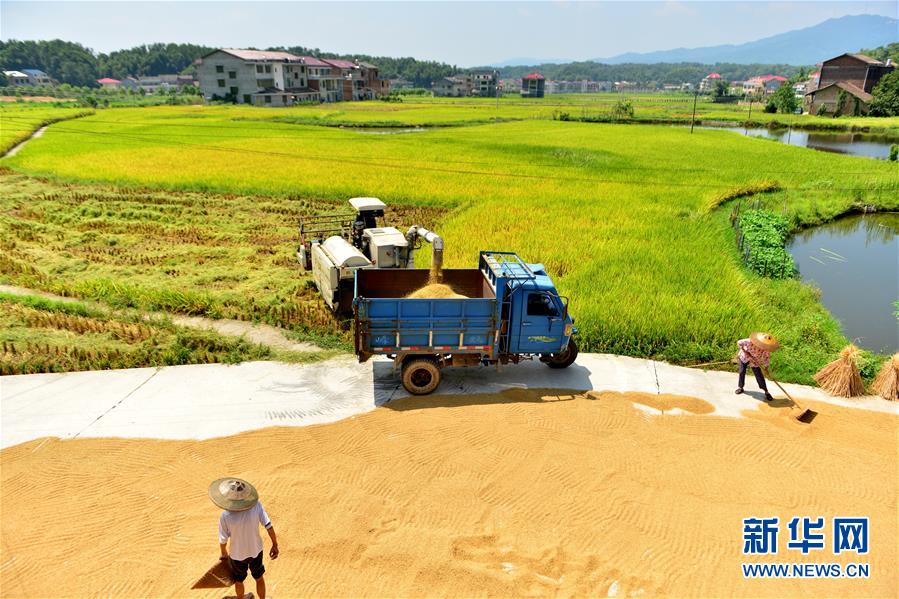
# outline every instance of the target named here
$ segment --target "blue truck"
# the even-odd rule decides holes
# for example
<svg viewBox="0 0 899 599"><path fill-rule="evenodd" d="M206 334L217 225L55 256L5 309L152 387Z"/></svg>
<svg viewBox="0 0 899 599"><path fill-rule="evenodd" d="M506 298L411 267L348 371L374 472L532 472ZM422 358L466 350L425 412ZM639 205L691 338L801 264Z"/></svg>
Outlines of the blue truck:
<svg viewBox="0 0 899 599"><path fill-rule="evenodd" d="M478 269L443 269L441 280L463 298L412 298L406 297L429 283L429 272L424 270L361 269L356 271L353 306L355 352L361 363L376 355L385 355L394 359L394 369L400 371L403 385L410 394L421 395L431 393L439 386L442 368L448 366L487 366L537 358L552 368L566 368L575 361L578 351L574 338L574 320L568 312L568 299L559 294L542 264L526 264L516 253L481 251Z"/></svg>

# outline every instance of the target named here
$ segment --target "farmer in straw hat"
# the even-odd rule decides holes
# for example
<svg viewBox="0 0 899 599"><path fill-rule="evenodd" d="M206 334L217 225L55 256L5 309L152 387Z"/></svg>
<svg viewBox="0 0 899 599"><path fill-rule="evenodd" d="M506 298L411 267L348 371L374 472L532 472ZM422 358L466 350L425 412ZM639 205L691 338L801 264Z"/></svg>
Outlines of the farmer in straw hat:
<svg viewBox="0 0 899 599"><path fill-rule="evenodd" d="M738 356L739 370L738 386L734 393L743 394L747 366L751 366L758 385L765 393L765 401L772 401L773 397L769 393L762 371L762 367L768 368L771 352L776 351L780 346L779 342L771 335L767 333L756 332L751 334L749 338L739 340L737 344L739 348Z"/></svg>
<svg viewBox="0 0 899 599"><path fill-rule="evenodd" d="M248 482L238 478L229 477L213 481L208 492L213 503L224 510L219 518L219 540L222 560L229 561L235 583L236 599L245 599L243 583L249 570L256 582L256 589L259 599L266 599L266 588L263 576L265 569L263 563L263 544L258 528L261 524L267 531L272 544L269 554L272 560L280 555L277 540L273 526L259 499L256 489ZM253 599L252 593L248 593L246 599ZM230 539L230 555L228 549L228 540Z"/></svg>

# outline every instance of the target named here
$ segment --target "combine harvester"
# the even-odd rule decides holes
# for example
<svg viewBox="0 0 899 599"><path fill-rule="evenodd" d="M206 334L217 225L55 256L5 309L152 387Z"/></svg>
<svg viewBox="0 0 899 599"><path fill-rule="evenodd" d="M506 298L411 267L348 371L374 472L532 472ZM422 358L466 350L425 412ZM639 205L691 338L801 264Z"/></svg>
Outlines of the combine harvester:
<svg viewBox="0 0 899 599"><path fill-rule="evenodd" d="M440 270L443 258L443 240L436 234L418 225L411 226L405 234L390 226L378 226L376 218L383 218L386 205L377 198L358 197L350 199L349 203L355 210L355 214L337 214L308 217L300 220L300 246L297 252L297 258L306 271L312 271L314 281L325 302L337 314L348 315L352 314L354 274L359 269L414 269L414 252L425 241L432 245L432 266Z"/></svg>
<svg viewBox="0 0 899 599"><path fill-rule="evenodd" d="M538 358L552 368L565 368L573 363L578 352L567 298L560 296L542 264L526 264L514 252L481 252L478 269L442 269L444 247L442 237L416 224L404 234L391 226L378 226L377 218L383 218L386 205L377 198L354 198L349 201L356 214L334 214L306 218L300 221L300 245L296 256L306 271L312 271L314 282L328 305L337 315L354 315L355 352L362 363L374 355L390 356L406 390L415 395L429 394L439 386L442 367L500 365ZM414 270L414 253L425 241L432 245L432 271ZM436 281L450 292L449 296L418 295Z"/></svg>
<svg viewBox="0 0 899 599"><path fill-rule="evenodd" d="M410 394L421 395L433 392L440 384L441 368L448 366L483 366L513 363L536 357L552 368L566 368L575 361L578 351L573 336L576 332L566 298L559 295L542 264L525 264L515 253L487 251L480 254L478 269L447 269L442 271L442 281L461 297L444 298L406 297L430 284L430 272L423 270L400 270L360 269L355 272L354 327L356 355L362 363L374 355L385 355L393 358L395 370L400 370L403 386Z"/></svg>

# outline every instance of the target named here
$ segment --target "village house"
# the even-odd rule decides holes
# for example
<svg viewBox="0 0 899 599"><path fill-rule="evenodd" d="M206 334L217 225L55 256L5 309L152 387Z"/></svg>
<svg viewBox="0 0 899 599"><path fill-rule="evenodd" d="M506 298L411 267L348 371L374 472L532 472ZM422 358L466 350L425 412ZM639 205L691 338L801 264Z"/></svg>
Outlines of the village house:
<svg viewBox="0 0 899 599"><path fill-rule="evenodd" d="M174 74L163 74L154 76L142 76L135 79L138 88L149 94L153 94L161 92L166 93L172 90L180 90L186 87L195 86L195 81L191 76Z"/></svg>
<svg viewBox="0 0 899 599"><path fill-rule="evenodd" d="M549 94L560 93L592 93L607 92L612 90L612 81L591 81L593 80L559 81L551 80L545 82L545 93Z"/></svg>
<svg viewBox="0 0 899 599"><path fill-rule="evenodd" d="M414 82L408 80L403 78L389 79L390 90L394 90L413 89L415 86Z"/></svg>
<svg viewBox="0 0 899 599"><path fill-rule="evenodd" d="M773 94L783 83L788 82L786 78L781 76L768 74L768 75L753 77L743 82L743 93L750 96L763 96Z"/></svg>
<svg viewBox="0 0 899 599"><path fill-rule="evenodd" d="M814 86L805 91L804 104L807 111L812 114L867 114L869 104L873 98L871 92L883 76L893 71L895 67L889 60L885 63L862 54L854 53L846 53L823 62Z"/></svg>
<svg viewBox="0 0 899 599"><path fill-rule="evenodd" d="M543 98L545 94L545 78L540 73L535 72L524 76L521 80L521 89L520 93L522 98Z"/></svg>
<svg viewBox="0 0 899 599"><path fill-rule="evenodd" d="M303 56L302 59L307 68L308 82L309 87L319 92L323 102L338 102L344 100L344 81L340 69L322 60L309 56Z"/></svg>
<svg viewBox="0 0 899 599"><path fill-rule="evenodd" d="M52 86L54 83L50 76L42 70L36 69L22 69L22 71L28 78L28 84L34 86Z"/></svg>
<svg viewBox="0 0 899 599"><path fill-rule="evenodd" d="M340 59L320 59L324 62L332 66L332 71L342 79L343 100L348 101L370 100L389 93L389 82L381 80L376 67L367 63L361 63Z"/></svg>
<svg viewBox="0 0 899 599"><path fill-rule="evenodd" d="M226 48L211 52L196 61L200 89L207 100L231 99L235 102L263 106L288 106L301 102L329 102L372 99L389 93L389 82L380 78L378 67L372 64L345 60L297 56L287 52L234 49Z"/></svg>
<svg viewBox="0 0 899 599"><path fill-rule="evenodd" d="M379 67L373 64L357 60L356 63L361 72L361 76L365 90L368 95L366 99L370 99L387 96L390 92L390 87L389 80L380 78Z"/></svg>
<svg viewBox="0 0 899 599"><path fill-rule="evenodd" d="M265 51L224 48L211 52L196 61L201 92L207 100L230 99L238 103L265 106L289 106L299 102L320 101L321 97L318 91L309 87L307 68L301 57L283 51Z"/></svg>
<svg viewBox="0 0 899 599"><path fill-rule="evenodd" d="M701 80L699 88L699 93L712 93L714 90L717 83L722 80L722 76L718 72L709 73L709 74Z"/></svg>
<svg viewBox="0 0 899 599"><path fill-rule="evenodd" d="M472 79L470 75L454 75L456 76L445 77L433 82L431 88L433 95L441 97L467 97L472 95L473 87Z"/></svg>
<svg viewBox="0 0 899 599"><path fill-rule="evenodd" d="M493 70L479 70L474 71L470 74L472 85L472 89L471 94L482 97L495 97L497 93L498 75L497 71Z"/></svg>
<svg viewBox="0 0 899 599"><path fill-rule="evenodd" d="M113 78L105 77L104 78L98 79L97 82L102 89L109 90L116 90L122 88L122 81Z"/></svg>
<svg viewBox="0 0 899 599"><path fill-rule="evenodd" d="M30 85L28 75L24 72L13 70L4 70L3 72L7 80L7 86L26 86Z"/></svg>

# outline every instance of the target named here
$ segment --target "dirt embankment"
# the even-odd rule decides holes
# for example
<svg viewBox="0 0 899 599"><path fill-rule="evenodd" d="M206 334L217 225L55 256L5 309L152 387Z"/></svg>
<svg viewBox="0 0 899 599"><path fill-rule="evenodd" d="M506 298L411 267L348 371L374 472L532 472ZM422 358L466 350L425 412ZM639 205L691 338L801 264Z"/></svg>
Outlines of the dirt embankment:
<svg viewBox="0 0 899 599"><path fill-rule="evenodd" d="M710 407L699 399L632 394L565 395L517 389L500 395L413 398L331 425L271 429L203 442L102 439L34 441L2 451L2 561L3 596L168 596L220 599L226 590L188 590L217 556L217 511L205 495L208 481L230 473L255 482L281 539L282 557L268 564L266 578L274 596L718 596L896 596L897 584L897 416L813 403L819 415L810 426L793 423L784 410L765 406L741 419L707 416ZM786 550L786 522L794 516L842 516L870 516L870 554L862 556ZM742 561L871 563L870 579L804 580L744 580L739 566ZM753 559L742 556L742 518L778 515L782 523L779 555ZM640 408L647 405L666 411L653 417Z"/></svg>

